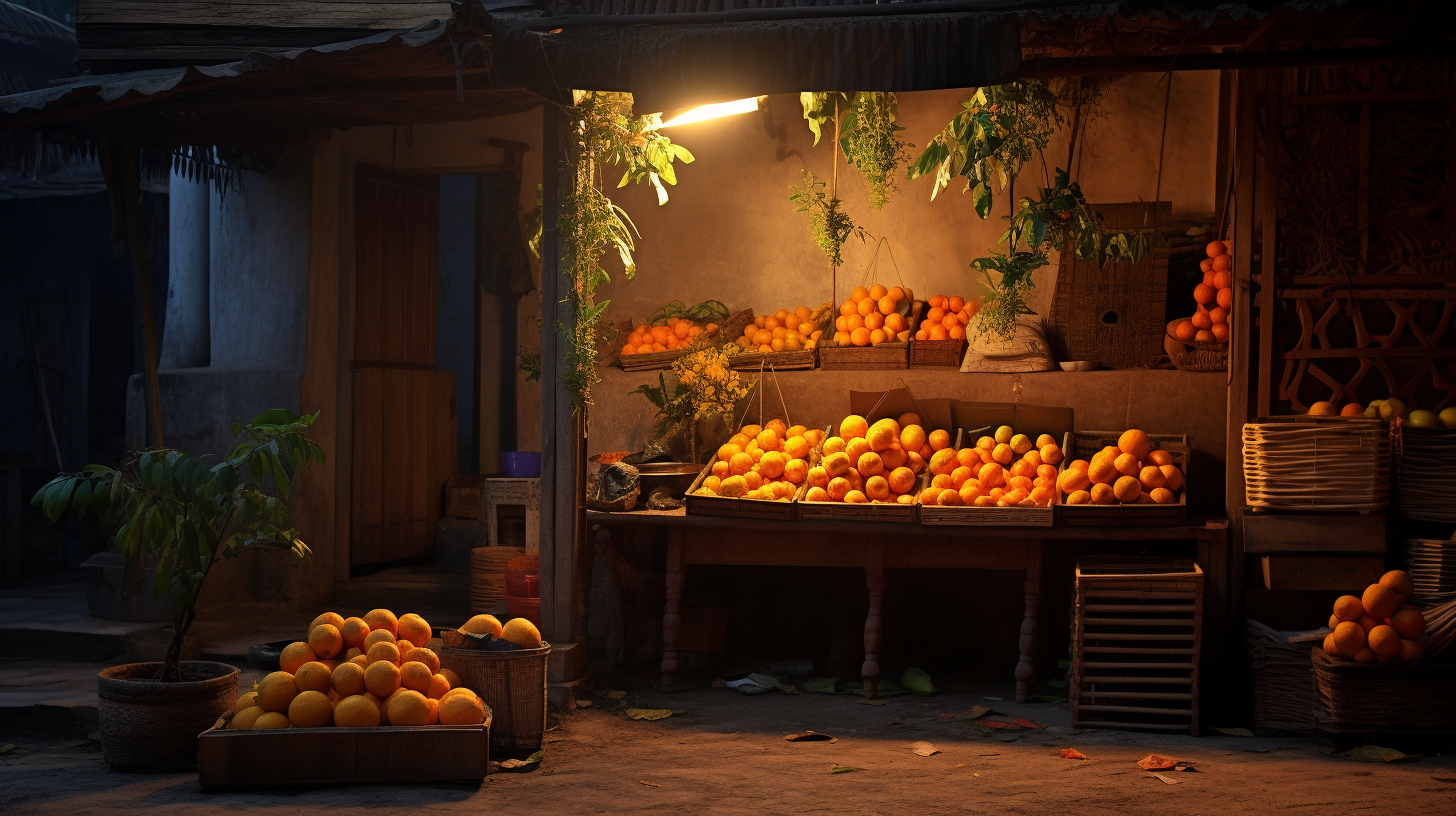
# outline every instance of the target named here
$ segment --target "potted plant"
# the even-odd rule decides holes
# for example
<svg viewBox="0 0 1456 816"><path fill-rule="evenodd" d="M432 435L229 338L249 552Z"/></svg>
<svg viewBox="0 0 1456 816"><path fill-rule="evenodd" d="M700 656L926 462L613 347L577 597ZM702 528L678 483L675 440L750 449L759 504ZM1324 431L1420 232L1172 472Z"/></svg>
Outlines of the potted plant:
<svg viewBox="0 0 1456 816"><path fill-rule="evenodd" d="M306 559L311 553L293 528L287 502L290 484L305 464L325 461L324 449L303 434L317 416L276 409L265 411L246 425L232 425L235 442L222 461L209 465L199 458L174 449L150 449L136 454L118 469L90 464L77 473L62 473L38 491L32 501L54 525L69 507L80 517L92 516L110 536L117 551L144 560L156 557L153 596L169 600L175 633L163 661L120 665L102 671L98 677L99 719L103 755L114 768L154 770L184 768L196 764L197 736L235 705L239 670L224 663L182 660L184 638L197 616L196 604L213 565L255 548L287 549Z"/></svg>

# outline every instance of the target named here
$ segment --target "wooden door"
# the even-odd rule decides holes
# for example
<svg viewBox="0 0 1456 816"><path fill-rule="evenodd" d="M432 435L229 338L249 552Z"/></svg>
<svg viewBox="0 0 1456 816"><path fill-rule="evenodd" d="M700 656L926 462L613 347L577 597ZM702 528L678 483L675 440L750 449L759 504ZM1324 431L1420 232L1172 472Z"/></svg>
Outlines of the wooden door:
<svg viewBox="0 0 1456 816"><path fill-rule="evenodd" d="M361 168L356 182L356 257L352 405L352 512L351 565L359 566L391 562L427 555L433 550L445 481L457 471L457 427L454 373L435 370L436 288L438 232L438 200L433 177L426 182Z"/></svg>

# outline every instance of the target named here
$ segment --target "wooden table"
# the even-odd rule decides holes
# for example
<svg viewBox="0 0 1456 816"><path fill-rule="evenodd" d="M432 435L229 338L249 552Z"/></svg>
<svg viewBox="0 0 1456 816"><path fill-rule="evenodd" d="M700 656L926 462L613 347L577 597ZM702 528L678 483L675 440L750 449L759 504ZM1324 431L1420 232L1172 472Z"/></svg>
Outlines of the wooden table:
<svg viewBox="0 0 1456 816"><path fill-rule="evenodd" d="M784 520L780 521L689 515L683 511L638 511L620 513L588 512L587 523L602 526L641 525L665 528L667 537L666 594L663 628L662 688L672 692L679 666L677 643L686 564L757 566L820 566L865 568L869 602L864 633L865 658L862 667L866 698L874 697L879 681L885 570L914 568L1019 570L1025 572L1025 604L1019 639L1020 658L1015 671L1018 702L1028 699L1035 675L1034 654L1037 641L1043 546L1049 540L1197 541L1199 561L1209 576L1209 599L1227 595L1225 575L1227 520L1215 519L1174 527L956 527L884 522ZM882 542L891 535L899 542L888 549ZM744 536L748 530L762 535Z"/></svg>

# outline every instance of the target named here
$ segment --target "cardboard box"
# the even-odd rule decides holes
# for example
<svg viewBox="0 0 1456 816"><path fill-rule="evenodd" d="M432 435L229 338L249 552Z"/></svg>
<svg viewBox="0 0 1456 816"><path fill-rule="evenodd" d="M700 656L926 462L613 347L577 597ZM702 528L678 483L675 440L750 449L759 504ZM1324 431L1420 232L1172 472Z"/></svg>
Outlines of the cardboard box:
<svg viewBox="0 0 1456 816"><path fill-rule="evenodd" d="M199 782L204 789L220 789L402 783L479 783L487 774L489 759L489 722L475 726L384 726L369 728L295 728L275 730L225 730L227 717L199 736L198 758Z"/></svg>
<svg viewBox="0 0 1456 816"><path fill-rule="evenodd" d="M1379 581L1384 572L1384 556L1361 556L1264 555L1262 561L1265 588L1272 590L1288 590L1344 592L1358 595L1368 586Z"/></svg>

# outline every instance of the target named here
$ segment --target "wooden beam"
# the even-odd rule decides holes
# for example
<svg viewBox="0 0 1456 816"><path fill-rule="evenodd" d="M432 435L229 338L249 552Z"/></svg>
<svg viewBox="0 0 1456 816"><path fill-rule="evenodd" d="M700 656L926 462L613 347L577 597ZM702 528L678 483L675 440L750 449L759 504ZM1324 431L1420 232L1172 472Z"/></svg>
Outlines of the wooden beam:
<svg viewBox="0 0 1456 816"><path fill-rule="evenodd" d="M1272 412L1274 384L1274 344L1277 283L1277 198L1280 143L1279 110L1282 72L1278 69L1264 71L1265 86L1262 125L1264 141L1263 165L1260 171L1262 183L1256 189L1262 223L1259 307L1260 353L1259 358L1257 416L1269 416Z"/></svg>
<svg viewBox="0 0 1456 816"><path fill-rule="evenodd" d="M77 31L97 26L131 24L160 28L178 25L238 28L339 28L380 29L411 28L434 19L450 19L451 3L438 0L267 0L229 0L225 3L212 0L78 0L76 12Z"/></svg>
<svg viewBox="0 0 1456 816"><path fill-rule="evenodd" d="M1404 63L1412 60L1450 57L1456 50L1448 46L1414 50L1399 46L1376 46L1359 48L1271 51L1252 53L1188 53L1154 56L1045 58L1024 61L1016 76L1023 78L1046 78L1062 76L1093 76L1135 73L1163 73L1169 71L1187 71L1338 66L1388 62Z"/></svg>

